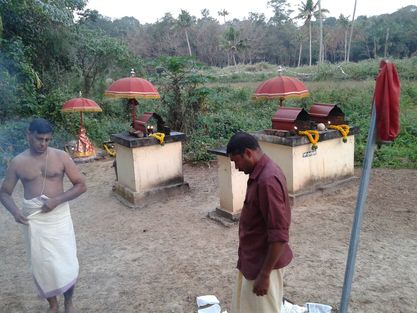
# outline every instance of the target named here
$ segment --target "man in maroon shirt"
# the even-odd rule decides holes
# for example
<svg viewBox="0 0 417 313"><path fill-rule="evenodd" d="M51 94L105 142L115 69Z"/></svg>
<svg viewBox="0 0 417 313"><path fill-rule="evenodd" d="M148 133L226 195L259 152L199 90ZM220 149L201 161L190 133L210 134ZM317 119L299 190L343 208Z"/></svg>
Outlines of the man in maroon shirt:
<svg viewBox="0 0 417 313"><path fill-rule="evenodd" d="M279 313L281 309L283 293L283 268L289 264L292 259L292 252L288 244L291 215L286 180L282 170L267 156L262 151L256 139L250 134L240 132L233 135L227 146L227 152L237 169L249 175L247 186L246 196L240 217L239 228L239 243L237 267L239 271L232 302L232 313Z"/></svg>

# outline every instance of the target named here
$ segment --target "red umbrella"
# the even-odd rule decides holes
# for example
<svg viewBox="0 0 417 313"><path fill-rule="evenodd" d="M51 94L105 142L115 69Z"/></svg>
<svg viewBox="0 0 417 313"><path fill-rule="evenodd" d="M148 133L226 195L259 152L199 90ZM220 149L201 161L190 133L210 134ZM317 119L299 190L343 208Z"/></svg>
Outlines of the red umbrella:
<svg viewBox="0 0 417 313"><path fill-rule="evenodd" d="M116 98L120 98L129 99L129 104L131 108L131 111L133 123L132 125L134 126L136 118L136 111L137 99L159 99L160 96L155 86L147 80L142 78L137 77L133 76L135 75L133 68L131 72L131 77L122 78L112 83L106 91L105 96Z"/></svg>
<svg viewBox="0 0 417 313"><path fill-rule="evenodd" d="M376 122L378 140L392 142L398 135L400 130L400 110L399 106L400 94L400 80L394 64L388 61L382 60L380 63L379 73L376 80L376 84L374 94L377 117Z"/></svg>
<svg viewBox="0 0 417 313"><path fill-rule="evenodd" d="M287 76L277 76L266 81L260 84L251 98L258 99L280 99L280 107L284 99L291 98L301 98L309 96L309 91L301 81L296 78Z"/></svg>
<svg viewBox="0 0 417 313"><path fill-rule="evenodd" d="M87 136L86 131L83 124L83 112L101 112L102 110L98 104L94 101L86 98L82 98L80 94L80 97L72 99L64 103L61 109L61 112L80 112L80 129L76 149L73 154L77 157L87 157L95 155L95 151L93 146L91 142Z"/></svg>
<svg viewBox="0 0 417 313"><path fill-rule="evenodd" d="M61 109L61 112L80 112L80 126L83 127L83 115L82 117L83 112L102 112L102 110L100 106L94 101L86 98L78 97L80 98L75 98L65 102Z"/></svg>

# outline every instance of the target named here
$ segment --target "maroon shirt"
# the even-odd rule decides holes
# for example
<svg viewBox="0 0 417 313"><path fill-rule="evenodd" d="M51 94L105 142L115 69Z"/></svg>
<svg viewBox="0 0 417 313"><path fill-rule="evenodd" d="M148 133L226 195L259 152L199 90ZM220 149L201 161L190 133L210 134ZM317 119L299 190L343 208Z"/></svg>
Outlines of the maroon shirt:
<svg viewBox="0 0 417 313"><path fill-rule="evenodd" d="M283 253L275 265L274 269L282 268L289 264L293 257L292 252L288 244L289 238L289 230L291 215L286 180L282 170L267 156L263 155L256 165L247 182L247 187L246 196L240 218L239 227L239 241L238 262L237 267L247 280L255 280L262 267L267 254L269 243L276 242L281 242L285 243Z"/></svg>

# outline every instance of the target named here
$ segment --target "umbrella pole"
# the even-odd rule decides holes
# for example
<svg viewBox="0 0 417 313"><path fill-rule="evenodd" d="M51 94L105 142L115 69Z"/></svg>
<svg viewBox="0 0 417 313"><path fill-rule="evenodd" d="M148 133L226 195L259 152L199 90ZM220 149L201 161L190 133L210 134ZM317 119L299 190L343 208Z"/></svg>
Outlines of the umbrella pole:
<svg viewBox="0 0 417 313"><path fill-rule="evenodd" d="M132 121L132 128L136 129L135 128L136 114L136 101L135 99L131 99L129 102L130 107L131 111Z"/></svg>
<svg viewBox="0 0 417 313"><path fill-rule="evenodd" d="M80 111L80 127L83 128L83 113L84 112Z"/></svg>
<svg viewBox="0 0 417 313"><path fill-rule="evenodd" d="M367 196L368 187L371 170L376 143L376 112L375 103L373 103L369 132L368 133L367 144L363 167L356 206L352 229L345 274L340 307L339 313L347 313L348 304L351 290L352 280L354 272L355 263L359 240L364 207Z"/></svg>

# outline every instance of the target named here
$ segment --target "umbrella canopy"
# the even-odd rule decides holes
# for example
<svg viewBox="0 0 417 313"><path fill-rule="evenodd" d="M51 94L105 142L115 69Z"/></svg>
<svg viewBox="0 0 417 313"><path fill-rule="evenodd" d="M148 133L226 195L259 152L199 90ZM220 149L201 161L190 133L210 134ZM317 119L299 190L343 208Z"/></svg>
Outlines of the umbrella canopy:
<svg viewBox="0 0 417 313"><path fill-rule="evenodd" d="M102 110L100 106L94 101L86 98L78 97L80 98L74 98L64 103L64 104L61 109L61 112L101 112Z"/></svg>
<svg viewBox="0 0 417 313"><path fill-rule="evenodd" d="M260 84L251 98L258 99L280 99L280 107L284 99L291 98L301 98L309 96L309 91L301 81L296 78L287 76L277 76L266 81Z"/></svg>
<svg viewBox="0 0 417 313"><path fill-rule="evenodd" d="M147 80L142 78L136 77L127 77L118 80L112 83L106 91L105 96L116 98L135 99L141 98L146 99L159 99L160 96L155 86Z"/></svg>
<svg viewBox="0 0 417 313"><path fill-rule="evenodd" d="M131 77L122 78L112 83L106 91L104 95L109 97L118 98L129 99L129 105L131 110L132 122L132 127L135 128L136 118L136 111L137 99L159 99L160 96L155 86L147 80L142 78L134 77L135 73L133 69L131 71Z"/></svg>

